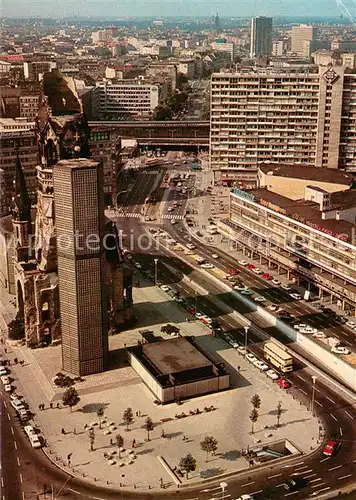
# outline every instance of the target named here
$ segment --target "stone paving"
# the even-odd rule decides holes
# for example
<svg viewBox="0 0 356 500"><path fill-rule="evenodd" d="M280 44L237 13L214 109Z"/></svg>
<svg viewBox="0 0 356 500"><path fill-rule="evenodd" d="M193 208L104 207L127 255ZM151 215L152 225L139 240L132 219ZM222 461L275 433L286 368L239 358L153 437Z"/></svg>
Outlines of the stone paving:
<svg viewBox="0 0 356 500"><path fill-rule="evenodd" d="M101 374L90 376L76 386L81 396L80 405L71 413L67 408L49 409L49 403L60 401L60 391L52 384L51 377L60 370L60 346L34 350L12 347L9 357L27 360L24 366L16 365L11 367L17 391L25 396L36 414L34 420L47 442L46 450L59 465L90 480L116 487L123 485L128 488L160 488L160 478L168 488L173 486L172 478L161 464L158 457L163 457L170 467L174 467L182 456L191 451L197 460L198 468L190 477L189 481L202 479L246 467L247 463L241 455L241 450L258 442L267 443L287 437L305 452L310 451L310 446L318 446L314 438L318 432L318 423L301 404L280 389L221 340L212 338L208 329L198 322L185 323L186 313L178 308L174 302L169 300L165 293L142 280L142 287L134 290L135 306L139 322L144 319L154 324L151 328L158 336L162 324L175 323L181 328L182 334L195 334L199 343L218 360L226 362L232 374L233 389L223 393L208 395L187 401L181 407L174 404L159 406L153 404L154 397L130 367L122 366ZM119 351L124 345L135 344L140 338L141 325L135 329L110 338L110 351ZM200 441L207 435L212 435L219 441L218 454L205 463L205 453L200 450ZM251 409L250 399L255 392L261 396L262 404L254 435L250 435L251 425L249 417ZM129 431L125 431L122 420L123 410L130 406L135 414L140 410L142 417L136 415ZM156 425L149 442L142 426L148 414ZM115 444L118 432L124 439L124 448L134 453L123 452L119 459ZM281 398L284 410L279 429L274 427L276 423L275 408ZM94 452L89 451L88 431L83 428L92 424L95 430ZM99 430L96 412L102 405L105 409L105 422ZM175 420L175 414L183 412L187 414L198 407L203 413ZM37 410L39 403L45 403L46 411ZM203 409L212 405L217 409L208 413ZM104 453L111 454L111 462L104 458ZM72 453L70 467L67 460L68 453ZM136 448L132 448L132 439L136 439ZM152 316L147 320L148 310ZM163 428L166 437L161 436ZM60 433L63 427L65 434Z"/></svg>

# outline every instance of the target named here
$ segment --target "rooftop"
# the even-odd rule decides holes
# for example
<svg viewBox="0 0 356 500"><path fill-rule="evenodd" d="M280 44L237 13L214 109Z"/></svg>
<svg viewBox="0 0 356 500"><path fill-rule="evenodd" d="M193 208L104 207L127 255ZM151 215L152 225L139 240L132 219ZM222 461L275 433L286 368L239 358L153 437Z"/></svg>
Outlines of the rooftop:
<svg viewBox="0 0 356 500"><path fill-rule="evenodd" d="M175 373L202 367L210 366L213 364L186 339L182 337L179 338L143 345L143 352L150 362L162 375L171 373Z"/></svg>
<svg viewBox="0 0 356 500"><path fill-rule="evenodd" d="M338 169L321 168L303 165L293 164L283 164L270 162L272 163L262 163L258 168L266 175L285 177L314 181L326 182L330 182L338 184L343 184L347 186L351 186L353 182L353 176Z"/></svg>
<svg viewBox="0 0 356 500"><path fill-rule="evenodd" d="M60 167L64 167L72 170L86 168L95 167L97 166L99 162L91 159L83 158L77 158L73 159L69 159L61 160L56 164L56 170Z"/></svg>

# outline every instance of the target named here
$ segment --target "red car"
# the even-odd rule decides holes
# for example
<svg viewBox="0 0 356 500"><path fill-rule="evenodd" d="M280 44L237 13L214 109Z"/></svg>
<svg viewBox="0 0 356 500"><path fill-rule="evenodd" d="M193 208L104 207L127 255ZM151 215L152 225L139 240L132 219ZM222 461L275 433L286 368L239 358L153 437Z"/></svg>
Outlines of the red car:
<svg viewBox="0 0 356 500"><path fill-rule="evenodd" d="M291 387L291 383L283 377L281 377L277 382L279 386L283 389L286 389Z"/></svg>
<svg viewBox="0 0 356 500"><path fill-rule="evenodd" d="M232 268L228 270L229 274L233 275L237 275L238 273L238 271Z"/></svg>
<svg viewBox="0 0 356 500"><path fill-rule="evenodd" d="M331 441L328 441L324 448L323 453L323 454L327 456L331 456L337 451L339 444L339 443L333 440L329 440Z"/></svg>
<svg viewBox="0 0 356 500"><path fill-rule="evenodd" d="M188 312L194 315L196 312L195 307L191 306L188 306L187 309Z"/></svg>
<svg viewBox="0 0 356 500"><path fill-rule="evenodd" d="M272 275L271 275L268 273L263 273L262 275L262 279L263 278L267 280L271 280L272 279Z"/></svg>
<svg viewBox="0 0 356 500"><path fill-rule="evenodd" d="M256 266L253 264L248 264L247 267L248 269L253 270Z"/></svg>

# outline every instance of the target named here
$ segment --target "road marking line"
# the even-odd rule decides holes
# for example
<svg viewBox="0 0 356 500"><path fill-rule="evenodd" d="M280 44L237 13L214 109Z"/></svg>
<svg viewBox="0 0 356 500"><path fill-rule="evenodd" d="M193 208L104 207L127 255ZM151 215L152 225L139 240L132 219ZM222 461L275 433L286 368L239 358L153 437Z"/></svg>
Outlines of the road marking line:
<svg viewBox="0 0 356 500"><path fill-rule="evenodd" d="M330 415L335 421L339 421L338 420L334 415L330 413Z"/></svg>
<svg viewBox="0 0 356 500"><path fill-rule="evenodd" d="M316 387L314 387L314 389L316 392L320 392L320 390Z"/></svg>
<svg viewBox="0 0 356 500"><path fill-rule="evenodd" d="M316 494L320 494L320 493L331 489L331 487L326 487L322 489L317 491Z"/></svg>
<svg viewBox="0 0 356 500"><path fill-rule="evenodd" d="M304 461L300 462L296 464L294 464L295 466L296 467L300 465L303 465L304 463Z"/></svg>
<svg viewBox="0 0 356 500"><path fill-rule="evenodd" d="M322 405L319 401L315 400L315 404L316 403L320 406L322 407Z"/></svg>
<svg viewBox="0 0 356 500"><path fill-rule="evenodd" d="M251 496L256 495L263 492L263 490L260 490L250 493Z"/></svg>
<svg viewBox="0 0 356 500"><path fill-rule="evenodd" d="M15 440L14 443L15 450L17 450L17 444Z"/></svg>
<svg viewBox="0 0 356 500"><path fill-rule="evenodd" d="M305 378L304 378L299 375L297 375L298 378L304 381L306 381Z"/></svg>
<svg viewBox="0 0 356 500"><path fill-rule="evenodd" d="M18 456L17 458L17 463L19 467L20 465L20 461Z"/></svg>
<svg viewBox="0 0 356 500"><path fill-rule="evenodd" d="M20 481L22 485L23 483L23 478L21 473L19 475L20 477Z"/></svg>
<svg viewBox="0 0 356 500"><path fill-rule="evenodd" d="M3 477L1 477L1 486L4 487L4 484Z"/></svg>
<svg viewBox="0 0 356 500"><path fill-rule="evenodd" d="M330 460L331 457L326 457L328 458L324 458L323 460L320 460L320 464L321 463L325 461Z"/></svg>
<svg viewBox="0 0 356 500"><path fill-rule="evenodd" d="M335 401L334 402L331 398L327 397L325 398L327 399L333 403L334 404L336 404Z"/></svg>
<svg viewBox="0 0 356 500"><path fill-rule="evenodd" d="M7 417L10 422L11 419L9 412L8 414L7 412Z"/></svg>
<svg viewBox="0 0 356 500"><path fill-rule="evenodd" d="M352 476L352 474L347 474L349 475L342 476L337 479L339 480L345 479Z"/></svg>
<svg viewBox="0 0 356 500"><path fill-rule="evenodd" d="M341 426L339 430L340 430L340 435L343 436L343 432Z"/></svg>
<svg viewBox="0 0 356 500"><path fill-rule="evenodd" d="M2 402L4 403L4 407L7 408L7 404L5 400Z"/></svg>
<svg viewBox="0 0 356 500"><path fill-rule="evenodd" d="M318 474L314 473L312 474L310 474L306 476L303 476L304 479L307 479L312 477Z"/></svg>
<svg viewBox="0 0 356 500"><path fill-rule="evenodd" d="M241 487L245 487L251 485L255 483L255 481L254 481L241 485Z"/></svg>
<svg viewBox="0 0 356 500"><path fill-rule="evenodd" d="M354 419L352 415L350 415L345 409L345 412L349 417L350 418L353 420Z"/></svg>
<svg viewBox="0 0 356 500"><path fill-rule="evenodd" d="M14 434L14 430L12 426L11 427L11 432L13 436Z"/></svg>
<svg viewBox="0 0 356 500"><path fill-rule="evenodd" d="M324 482L322 483L316 484L311 486L311 488L318 488L323 485L327 483Z"/></svg>
<svg viewBox="0 0 356 500"><path fill-rule="evenodd" d="M284 483L277 485L276 488L283 487L284 487Z"/></svg>
<svg viewBox="0 0 356 500"><path fill-rule="evenodd" d="M307 466L309 465L304 465L306 466L299 467L294 470L298 471L309 467ZM311 469L309 470L308 471L308 472L313 470ZM306 472L305 470L304 472Z"/></svg>
<svg viewBox="0 0 356 500"><path fill-rule="evenodd" d="M300 387L299 390L306 395L308 395L308 393L302 389Z"/></svg>
<svg viewBox="0 0 356 500"><path fill-rule="evenodd" d="M268 477L268 479L270 479L283 475L280 473L278 474L276 474Z"/></svg>
<svg viewBox="0 0 356 500"><path fill-rule="evenodd" d="M293 491L295 492L291 492L284 495L284 497L291 496L289 495L294 495L299 493L299 491Z"/></svg>
<svg viewBox="0 0 356 500"><path fill-rule="evenodd" d="M335 470L342 467L342 465L340 465L327 469L330 471Z"/></svg>
<svg viewBox="0 0 356 500"><path fill-rule="evenodd" d="M311 483L319 481L322 481L322 478L318 478L314 479L308 482L310 482Z"/></svg>

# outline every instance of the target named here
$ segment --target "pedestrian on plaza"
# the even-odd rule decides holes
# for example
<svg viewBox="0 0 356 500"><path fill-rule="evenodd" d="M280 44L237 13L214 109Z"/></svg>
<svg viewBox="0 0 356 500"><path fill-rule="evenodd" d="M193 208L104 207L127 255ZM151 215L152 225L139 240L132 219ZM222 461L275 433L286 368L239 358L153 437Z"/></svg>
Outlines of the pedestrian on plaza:
<svg viewBox="0 0 356 500"><path fill-rule="evenodd" d="M135 438L134 440L133 438L132 444L132 448L135 448L136 442Z"/></svg>
<svg viewBox="0 0 356 500"><path fill-rule="evenodd" d="M135 414L136 417L138 417L138 411L136 411Z"/></svg>
<svg viewBox="0 0 356 500"><path fill-rule="evenodd" d="M60 407L60 405L58 401L56 406L58 410Z"/></svg>
<svg viewBox="0 0 356 500"><path fill-rule="evenodd" d="M39 410L42 410L42 408L41 404L38 406Z"/></svg>
<svg viewBox="0 0 356 500"><path fill-rule="evenodd" d="M54 403L50 402L50 409L53 409L53 404Z"/></svg>
<svg viewBox="0 0 356 500"><path fill-rule="evenodd" d="M111 437L110 439L110 445L114 444L113 443L113 441Z"/></svg>
<svg viewBox="0 0 356 500"><path fill-rule="evenodd" d="M88 426L87 423L84 425L84 430L86 430Z"/></svg>
<svg viewBox="0 0 356 500"><path fill-rule="evenodd" d="M239 372L241 367L239 365L237 368L238 372Z"/></svg>
<svg viewBox="0 0 356 500"><path fill-rule="evenodd" d="M6 355L7 352L7 348L5 346L4 351Z"/></svg>
<svg viewBox="0 0 356 500"><path fill-rule="evenodd" d="M75 427L73 431L74 435L76 435L76 431Z"/></svg>
<svg viewBox="0 0 356 500"><path fill-rule="evenodd" d="M159 481L160 481L160 487L163 488L163 478L161 477Z"/></svg>
<svg viewBox="0 0 356 500"><path fill-rule="evenodd" d="M161 433L161 437L164 438L165 436L165 432L163 428L162 427Z"/></svg>
<svg viewBox="0 0 356 500"><path fill-rule="evenodd" d="M63 427L61 430L61 434L64 435L67 433L65 431Z"/></svg>

